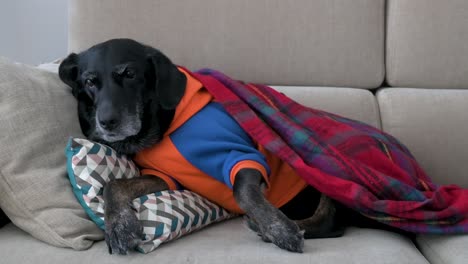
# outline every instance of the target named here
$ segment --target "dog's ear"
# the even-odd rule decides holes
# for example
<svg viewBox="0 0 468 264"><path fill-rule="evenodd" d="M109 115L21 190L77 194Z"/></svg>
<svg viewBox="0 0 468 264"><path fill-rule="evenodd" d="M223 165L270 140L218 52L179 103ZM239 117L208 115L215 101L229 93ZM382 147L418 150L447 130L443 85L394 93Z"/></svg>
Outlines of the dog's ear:
<svg viewBox="0 0 468 264"><path fill-rule="evenodd" d="M156 93L159 98L159 103L163 109L167 110L171 110L175 109L178 104L183 96L185 91L186 81L187 83L186 77L183 73L179 71L175 65L165 55L158 51L154 49L149 56L149 63L151 64L150 71L154 74L154 78Z"/></svg>
<svg viewBox="0 0 468 264"><path fill-rule="evenodd" d="M74 53L71 53L67 58L62 61L59 67L59 76L62 81L72 88L72 93L75 97L77 96L79 87L78 86L78 65L77 63L78 59L78 55Z"/></svg>

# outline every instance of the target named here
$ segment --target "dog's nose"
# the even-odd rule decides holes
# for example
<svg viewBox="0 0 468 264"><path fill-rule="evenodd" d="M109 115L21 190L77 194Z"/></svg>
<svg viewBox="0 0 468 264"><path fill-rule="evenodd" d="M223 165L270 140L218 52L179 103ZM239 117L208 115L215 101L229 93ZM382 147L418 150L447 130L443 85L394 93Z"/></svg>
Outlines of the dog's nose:
<svg viewBox="0 0 468 264"><path fill-rule="evenodd" d="M119 121L116 115L109 114L99 115L99 124L105 129L109 131L111 131L119 126Z"/></svg>

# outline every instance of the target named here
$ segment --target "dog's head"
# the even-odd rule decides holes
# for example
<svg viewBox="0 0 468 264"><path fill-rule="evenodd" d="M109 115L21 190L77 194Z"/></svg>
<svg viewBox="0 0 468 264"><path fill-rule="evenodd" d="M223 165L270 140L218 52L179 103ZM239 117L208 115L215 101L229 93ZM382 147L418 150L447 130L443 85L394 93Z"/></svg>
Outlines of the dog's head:
<svg viewBox="0 0 468 264"><path fill-rule="evenodd" d="M108 144L121 153L132 154L159 141L172 120L176 107L184 94L186 83L186 78L168 58L158 50L129 39L114 39L96 45L78 54L72 53L59 65L59 77L72 88L72 93L78 101L78 110L81 128L86 136L90 139Z"/></svg>

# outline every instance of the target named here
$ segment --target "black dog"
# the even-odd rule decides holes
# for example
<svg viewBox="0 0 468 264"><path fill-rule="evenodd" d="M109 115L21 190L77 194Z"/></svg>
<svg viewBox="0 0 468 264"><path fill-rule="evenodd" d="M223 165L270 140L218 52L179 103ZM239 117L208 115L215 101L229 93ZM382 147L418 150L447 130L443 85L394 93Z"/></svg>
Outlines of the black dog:
<svg viewBox="0 0 468 264"><path fill-rule="evenodd" d="M80 124L85 135L92 140L105 143L122 153L133 155L160 142L173 120L176 109L186 89L187 78L169 59L158 50L129 39L115 39L97 45L79 54L70 54L61 64L59 70L60 78L72 88L72 92L78 101L78 109ZM258 233L264 241L273 243L279 247L294 252L302 252L304 238L332 237L341 236L344 230L341 212L345 212L348 223L350 216L349 211L319 193L311 187L307 187L286 204L278 209L268 202L262 193L263 177L257 169L246 168L240 170L236 175L233 187L233 195L238 205L246 214L249 227ZM105 203L106 239L110 253L115 252L126 254L128 250L136 246L142 234L142 228L129 204L131 200L142 195L168 189L168 184L163 180L154 176L144 176L128 180L116 180L109 183L104 192Z"/></svg>

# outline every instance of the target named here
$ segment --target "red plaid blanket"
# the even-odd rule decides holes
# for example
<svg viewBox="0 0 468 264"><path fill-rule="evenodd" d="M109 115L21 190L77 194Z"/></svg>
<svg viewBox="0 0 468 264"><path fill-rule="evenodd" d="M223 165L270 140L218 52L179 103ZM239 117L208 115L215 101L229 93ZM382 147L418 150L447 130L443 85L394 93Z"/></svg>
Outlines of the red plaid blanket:
<svg viewBox="0 0 468 264"><path fill-rule="evenodd" d="M201 81L208 91L215 97L254 140L292 166L305 181L321 192L368 217L389 225L411 232L420 233L462 233L468 231L468 190L453 185L439 186L433 183L419 165L406 147L393 137L369 125L333 114L300 105L284 95L264 85L248 84L233 80L221 73L213 70L205 69L191 74Z"/></svg>

